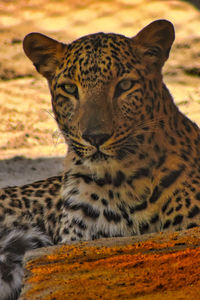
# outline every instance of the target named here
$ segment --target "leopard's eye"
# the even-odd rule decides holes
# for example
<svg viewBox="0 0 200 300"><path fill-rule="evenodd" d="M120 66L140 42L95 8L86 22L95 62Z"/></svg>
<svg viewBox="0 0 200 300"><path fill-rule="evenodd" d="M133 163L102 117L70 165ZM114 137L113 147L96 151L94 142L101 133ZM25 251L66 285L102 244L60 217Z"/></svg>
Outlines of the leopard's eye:
<svg viewBox="0 0 200 300"><path fill-rule="evenodd" d="M115 91L114 97L118 97L123 93L131 89L135 83L137 81L135 81L131 79L124 79L120 81L117 85Z"/></svg>
<svg viewBox="0 0 200 300"><path fill-rule="evenodd" d="M128 79L129 80L122 80L121 83L120 81L118 85L121 90L126 91L130 89L133 85L133 81Z"/></svg>
<svg viewBox="0 0 200 300"><path fill-rule="evenodd" d="M70 94L75 95L77 93L77 89L78 90L76 85L72 83L66 83L68 84L63 84L62 86L64 90L65 91Z"/></svg>

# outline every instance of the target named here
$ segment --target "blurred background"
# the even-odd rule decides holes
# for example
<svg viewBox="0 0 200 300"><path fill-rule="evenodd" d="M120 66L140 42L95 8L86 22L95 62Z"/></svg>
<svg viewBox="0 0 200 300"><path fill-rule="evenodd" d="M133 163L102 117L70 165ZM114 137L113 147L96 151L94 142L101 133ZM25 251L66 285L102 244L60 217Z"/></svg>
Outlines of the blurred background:
<svg viewBox="0 0 200 300"><path fill-rule="evenodd" d="M0 0L0 114L1 118L0 127L0 184L4 185L7 174L12 177L14 171L15 183L17 177L27 176L26 172L38 173L38 168L34 166L27 170L27 163L30 168L30 160L25 160L24 166L16 173L16 163L22 164L22 155L31 158L39 158L44 165L44 171L49 168L55 172L56 168L49 163L53 160L47 158L52 156L56 159L55 164L60 170L59 157L65 155L66 147L58 130L52 115L50 96L45 80L37 73L31 63L23 53L22 42L25 35L33 31L40 32L67 43L83 35L100 31L120 33L132 37L143 27L154 20L162 18L168 19L174 24L176 32L176 40L172 49L170 57L163 70L164 80L174 97L176 103L182 111L194 121L200 125L200 0L187 1L175 0L100 0L56 0ZM40 158L45 157L46 161ZM13 156L15 159L10 160Z"/></svg>

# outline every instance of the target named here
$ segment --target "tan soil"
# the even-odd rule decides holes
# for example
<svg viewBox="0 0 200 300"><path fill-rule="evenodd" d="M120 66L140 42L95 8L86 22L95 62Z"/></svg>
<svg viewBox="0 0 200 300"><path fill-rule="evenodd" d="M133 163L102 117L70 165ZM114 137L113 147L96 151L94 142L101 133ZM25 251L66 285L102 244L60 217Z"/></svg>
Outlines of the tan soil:
<svg viewBox="0 0 200 300"><path fill-rule="evenodd" d="M0 132L1 136L0 145L0 160L23 155L30 158L43 157L56 157L65 155L66 149L61 136L57 129L51 110L50 95L45 81L34 69L31 63L25 56L22 49L22 41L24 36L30 32L35 31L41 32L64 42L69 42L85 34L101 31L110 32L117 32L128 36L132 36L145 25L156 19L165 18L174 23L176 31L176 41L173 47L170 58L164 69L164 75L165 81L174 96L175 101L183 112L200 125L200 90L199 86L200 80L200 12L193 6L183 1L129 0L105 0L101 1L84 0L65 1L45 0L17 0L11 1L1 0L0 5L0 111L1 119ZM26 182L26 167L31 161L24 161L24 168L20 169L22 159L17 166L13 161L5 163L0 161L0 186L6 185L8 177L10 184L17 184L16 178L22 178L21 182ZM38 171L30 176L30 180L48 176L48 172L44 173L38 166ZM60 167L53 169L56 161L52 160L52 171L56 173ZM13 170L6 176L7 171L9 167Z"/></svg>

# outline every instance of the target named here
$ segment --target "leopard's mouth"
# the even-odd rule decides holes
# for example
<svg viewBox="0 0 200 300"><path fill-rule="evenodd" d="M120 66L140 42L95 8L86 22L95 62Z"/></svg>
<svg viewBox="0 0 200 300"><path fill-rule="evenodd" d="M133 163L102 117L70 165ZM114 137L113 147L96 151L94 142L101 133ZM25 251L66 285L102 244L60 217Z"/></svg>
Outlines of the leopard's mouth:
<svg viewBox="0 0 200 300"><path fill-rule="evenodd" d="M77 147L77 143L72 143L71 145L74 152L78 155L80 159L85 160L90 160L91 162L95 162L106 161L111 156L109 155L104 153L98 148L100 147L85 147L80 144Z"/></svg>
<svg viewBox="0 0 200 300"><path fill-rule="evenodd" d="M77 154L80 159L84 161L88 161L92 163L99 163L108 162L108 161L113 159L118 160L120 161L124 159L124 158L130 151L130 149L126 149L126 147L120 147L113 149L109 149L98 147L90 147L80 146L81 144L78 145L73 143L72 145L71 143L74 152Z"/></svg>
<svg viewBox="0 0 200 300"><path fill-rule="evenodd" d="M90 162L95 162L93 161L97 162L106 161L108 160L110 156L106 154L105 154L98 149L97 150L97 151L88 158L92 161Z"/></svg>

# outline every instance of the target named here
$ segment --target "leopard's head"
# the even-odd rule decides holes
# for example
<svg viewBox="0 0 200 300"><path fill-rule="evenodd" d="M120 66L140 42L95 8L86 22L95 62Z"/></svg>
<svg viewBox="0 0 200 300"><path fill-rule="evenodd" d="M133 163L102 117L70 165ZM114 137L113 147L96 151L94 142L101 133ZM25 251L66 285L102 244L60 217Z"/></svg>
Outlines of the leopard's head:
<svg viewBox="0 0 200 300"><path fill-rule="evenodd" d="M149 130L158 109L161 105L162 82L161 69L169 54L170 49L174 39L174 32L173 25L167 20L157 20L147 26L132 38L112 33L105 34L101 33L94 34L83 37L67 45L56 41L39 33L31 33L24 38L24 49L26 54L33 62L38 72L47 78L51 92L53 109L58 125L71 149L85 162L102 163L111 159L121 160L128 155L135 152L145 133Z"/></svg>

